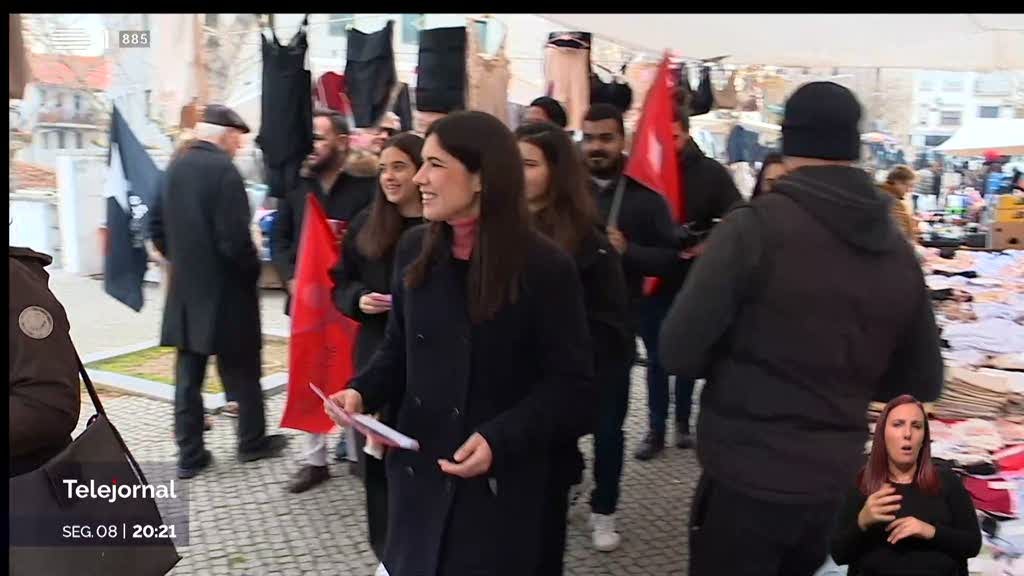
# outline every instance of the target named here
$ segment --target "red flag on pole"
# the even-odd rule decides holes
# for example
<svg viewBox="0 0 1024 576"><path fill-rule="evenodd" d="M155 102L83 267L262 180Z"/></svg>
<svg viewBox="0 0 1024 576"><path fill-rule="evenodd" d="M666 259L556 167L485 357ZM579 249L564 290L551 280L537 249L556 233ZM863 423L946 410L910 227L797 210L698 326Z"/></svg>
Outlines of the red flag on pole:
<svg viewBox="0 0 1024 576"><path fill-rule="evenodd" d="M295 287L291 302L291 337L289 345L289 371L288 394L281 427L316 433L329 433L335 425L324 410L322 400L308 387L311 382L328 394L343 390L354 373L353 352L358 327L357 323L342 315L332 302L333 283L329 273L340 257L340 246L319 202L311 193L307 197L295 276Z"/></svg>
<svg viewBox="0 0 1024 576"><path fill-rule="evenodd" d="M653 83L646 96L644 106L633 139L632 148L624 174L664 196L669 207L674 222L685 222L685 203L680 184L681 179L675 146L672 125L675 119L674 87L669 72L669 58L666 54L659 66ZM645 295L653 293L659 283L657 278L646 278L644 288Z"/></svg>

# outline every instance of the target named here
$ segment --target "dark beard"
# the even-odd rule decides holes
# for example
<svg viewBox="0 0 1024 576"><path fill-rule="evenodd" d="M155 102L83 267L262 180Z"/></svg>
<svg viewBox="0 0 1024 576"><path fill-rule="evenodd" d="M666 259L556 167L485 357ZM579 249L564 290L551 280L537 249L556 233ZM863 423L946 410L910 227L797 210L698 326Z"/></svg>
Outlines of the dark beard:
<svg viewBox="0 0 1024 576"><path fill-rule="evenodd" d="M599 169L593 168L588 165L591 175L595 178L603 180L611 180L615 178L622 169L622 156L617 161L613 162L608 168Z"/></svg>
<svg viewBox="0 0 1024 576"><path fill-rule="evenodd" d="M345 155L340 151L333 155L325 158L321 161L314 164L309 167L311 173L318 176L335 171L343 165Z"/></svg>

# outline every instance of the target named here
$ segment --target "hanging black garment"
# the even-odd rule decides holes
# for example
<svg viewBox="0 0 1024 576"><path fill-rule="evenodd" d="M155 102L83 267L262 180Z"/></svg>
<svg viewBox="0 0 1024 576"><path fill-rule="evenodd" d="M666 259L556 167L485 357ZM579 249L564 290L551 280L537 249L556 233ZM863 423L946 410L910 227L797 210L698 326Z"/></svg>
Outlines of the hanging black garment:
<svg viewBox="0 0 1024 576"><path fill-rule="evenodd" d="M628 84L617 81L613 81L609 83L603 82L596 73L591 72L591 78L590 101L592 105L598 103L607 103L613 105L620 111L624 113L629 110L632 103L632 89Z"/></svg>
<svg viewBox="0 0 1024 576"><path fill-rule="evenodd" d="M402 83L394 104L392 111L399 117L401 125L401 131L411 131L413 128L413 120L411 102L408 84Z"/></svg>
<svg viewBox="0 0 1024 576"><path fill-rule="evenodd" d="M394 22L389 20L382 30L372 33L366 33L353 29L348 32L348 41L346 67L345 72L347 93L352 105L353 113L357 127L368 127L376 125L387 110L391 92L397 80L392 39Z"/></svg>
<svg viewBox="0 0 1024 576"><path fill-rule="evenodd" d="M714 103L714 99L711 82L710 67L702 66L700 83L697 89L693 94L690 106L690 116L698 116L708 113L712 108Z"/></svg>
<svg viewBox="0 0 1024 576"><path fill-rule="evenodd" d="M287 46L282 46L272 28L272 43L261 32L263 64L260 132L255 141L263 153L269 197L280 198L297 185L298 171L304 158L312 149L312 93L310 72L305 69L305 57L308 46L306 34L306 19L300 29Z"/></svg>
<svg viewBox="0 0 1024 576"><path fill-rule="evenodd" d="M693 99L693 91L689 82L689 74L687 65L682 64L677 68L670 68L671 77L676 87L676 93L675 102L677 106L684 106L689 107Z"/></svg>
<svg viewBox="0 0 1024 576"><path fill-rule="evenodd" d="M588 32L573 31L563 32L556 32L549 33L547 46L590 50L592 41L592 34Z"/></svg>
<svg viewBox="0 0 1024 576"><path fill-rule="evenodd" d="M420 32L420 39L416 93L416 109L425 112L446 113L465 108L466 76L466 27L427 29Z"/></svg>

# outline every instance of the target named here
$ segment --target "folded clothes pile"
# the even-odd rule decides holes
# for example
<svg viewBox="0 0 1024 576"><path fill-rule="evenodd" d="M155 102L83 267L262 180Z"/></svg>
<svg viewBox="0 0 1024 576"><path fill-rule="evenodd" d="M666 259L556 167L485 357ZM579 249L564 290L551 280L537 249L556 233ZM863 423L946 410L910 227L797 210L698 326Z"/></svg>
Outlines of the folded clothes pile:
<svg viewBox="0 0 1024 576"><path fill-rule="evenodd" d="M1002 414L1011 390L1004 379L977 372L953 368L949 370L950 376L934 408L936 417L948 419L979 418L995 419Z"/></svg>
<svg viewBox="0 0 1024 576"><path fill-rule="evenodd" d="M953 350L971 349L992 355L1000 355L1018 352L1024 349L1024 325L1008 320L999 318L993 318L976 322L963 324L954 324L944 327L943 336Z"/></svg>

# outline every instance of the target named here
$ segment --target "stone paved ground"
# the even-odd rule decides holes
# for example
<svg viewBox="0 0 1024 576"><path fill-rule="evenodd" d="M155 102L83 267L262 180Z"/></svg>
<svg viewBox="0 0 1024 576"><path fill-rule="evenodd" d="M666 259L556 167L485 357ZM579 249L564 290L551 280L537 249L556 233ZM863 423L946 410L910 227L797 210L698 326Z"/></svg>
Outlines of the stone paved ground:
<svg viewBox="0 0 1024 576"><path fill-rule="evenodd" d="M293 431L283 431L293 438L284 458L241 465L234 458L234 420L216 416L213 430L205 434L208 446L216 459L211 469L190 482L190 544L178 550L183 558L172 575L371 575L376 563L365 539L365 519L361 484L340 464L331 464L332 480L302 495L290 495L284 490L290 474L297 468L302 435ZM584 519L570 525L565 573L573 576L620 575L685 575L687 562L685 527L689 501L699 472L694 453L670 448L660 460L639 464L627 454L618 521L623 543L619 550L605 555L592 550ZM138 314L104 294L101 282L55 271L50 285L69 313L73 340L82 356L157 338L163 297L160 287L147 287L147 306ZM108 396L103 404L139 462L173 462L177 451L172 436L172 405L133 396ZM646 395L642 369L635 369L627 424L627 452L634 450L644 430ZM281 293L265 292L263 299L263 329L286 330ZM279 395L267 399L268 421L273 429L280 418L284 397ZM93 412L86 404L79 427Z"/></svg>

